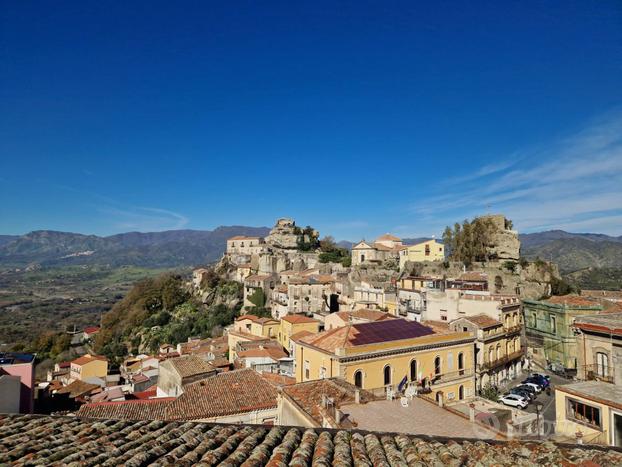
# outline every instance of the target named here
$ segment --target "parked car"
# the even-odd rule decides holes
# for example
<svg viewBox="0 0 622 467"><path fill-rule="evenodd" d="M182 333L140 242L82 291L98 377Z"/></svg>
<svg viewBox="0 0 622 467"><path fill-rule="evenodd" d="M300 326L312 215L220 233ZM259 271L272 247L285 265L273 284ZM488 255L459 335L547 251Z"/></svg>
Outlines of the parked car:
<svg viewBox="0 0 622 467"><path fill-rule="evenodd" d="M536 398L538 393L537 392L532 386L524 384L519 384L521 385L516 386L516 389L520 389L520 390L528 392L534 399Z"/></svg>
<svg viewBox="0 0 622 467"><path fill-rule="evenodd" d="M535 397L536 396L523 388L516 387L511 389L510 389L509 393L514 394L521 396L525 398L529 401L532 401Z"/></svg>
<svg viewBox="0 0 622 467"><path fill-rule="evenodd" d="M530 380L534 380L538 384L544 388L550 387L550 383L549 379L542 375L538 374L533 374L527 379Z"/></svg>
<svg viewBox="0 0 622 467"><path fill-rule="evenodd" d="M526 385L531 387L538 393L540 393L541 392L543 388L534 380L531 380L527 379L521 382L523 383L521 384Z"/></svg>
<svg viewBox="0 0 622 467"><path fill-rule="evenodd" d="M543 378L547 380L548 381L550 381L550 376L545 374L533 373L530 375L533 377Z"/></svg>
<svg viewBox="0 0 622 467"><path fill-rule="evenodd" d="M528 406L528 402L524 397L514 394L507 393L499 397L498 401L505 405L519 408L524 409Z"/></svg>

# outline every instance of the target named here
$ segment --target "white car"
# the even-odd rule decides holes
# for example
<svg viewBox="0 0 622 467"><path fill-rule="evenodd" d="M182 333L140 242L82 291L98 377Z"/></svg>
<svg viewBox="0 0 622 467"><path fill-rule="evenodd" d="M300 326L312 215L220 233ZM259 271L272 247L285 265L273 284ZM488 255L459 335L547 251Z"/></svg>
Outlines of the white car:
<svg viewBox="0 0 622 467"><path fill-rule="evenodd" d="M527 382L523 382L522 385L524 385L528 386L532 388L537 392L535 393L539 393L542 391L542 387L540 385L533 383Z"/></svg>
<svg viewBox="0 0 622 467"><path fill-rule="evenodd" d="M524 397L514 394L507 393L499 397L499 401L505 405L514 407L518 407L524 410L528 405L528 401Z"/></svg>

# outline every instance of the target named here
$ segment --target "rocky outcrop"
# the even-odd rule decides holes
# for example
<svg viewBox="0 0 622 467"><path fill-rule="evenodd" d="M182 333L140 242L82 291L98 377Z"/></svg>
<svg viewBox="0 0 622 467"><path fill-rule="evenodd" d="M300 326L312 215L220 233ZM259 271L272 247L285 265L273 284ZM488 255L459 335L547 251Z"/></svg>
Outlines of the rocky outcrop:
<svg viewBox="0 0 622 467"><path fill-rule="evenodd" d="M480 217L490 222L495 226L494 234L492 233L490 242L487 247L490 257L502 260L519 260L520 256L520 242L518 236L518 232L511 229L511 222L502 215L489 215Z"/></svg>
<svg viewBox="0 0 622 467"><path fill-rule="evenodd" d="M288 218L282 218L277 220L275 225L266 238L266 242L272 246L279 248L293 249L297 248L298 242L301 235L293 220Z"/></svg>

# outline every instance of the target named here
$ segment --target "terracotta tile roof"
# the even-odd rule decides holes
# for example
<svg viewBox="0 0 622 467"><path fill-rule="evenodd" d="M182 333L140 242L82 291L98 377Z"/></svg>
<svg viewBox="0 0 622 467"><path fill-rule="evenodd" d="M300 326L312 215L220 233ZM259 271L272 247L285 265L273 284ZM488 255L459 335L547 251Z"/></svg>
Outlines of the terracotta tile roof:
<svg viewBox="0 0 622 467"><path fill-rule="evenodd" d="M306 330L302 330L291 335L290 338L290 339L295 341L302 338L307 336L314 335L314 333L310 331Z"/></svg>
<svg viewBox="0 0 622 467"><path fill-rule="evenodd" d="M99 332L100 328L95 326L91 327L88 327L84 328L84 333L91 334Z"/></svg>
<svg viewBox="0 0 622 467"><path fill-rule="evenodd" d="M435 333L433 329L415 321L407 321L403 319L394 319L373 322L349 325L327 331L300 339L300 341L329 352L335 352L337 348L353 347L382 342L388 342L427 336Z"/></svg>
<svg viewBox="0 0 622 467"><path fill-rule="evenodd" d="M516 441L507 442L385 433L363 432L355 430L334 430L218 424L183 422L112 420L97 420L75 417L20 415L0 415L0 464L33 465L214 465L220 464L253 466L272 465L370 466L375 465L494 465L498 466L557 465L592 465L613 466L622 464L622 453L607 447L532 441Z"/></svg>
<svg viewBox="0 0 622 467"><path fill-rule="evenodd" d="M228 240L247 240L258 239L262 237L252 236L247 236L240 235L229 238Z"/></svg>
<svg viewBox="0 0 622 467"><path fill-rule="evenodd" d="M282 349L275 347L267 347L265 348L258 348L237 352L237 356L241 359L248 358L261 358L263 357L270 358L276 361L281 358L287 357L287 355Z"/></svg>
<svg viewBox="0 0 622 467"><path fill-rule="evenodd" d="M100 402L85 404L81 406L76 414L78 417L101 418L123 420L165 420L165 410L175 398L171 397L163 398L110 402Z"/></svg>
<svg viewBox="0 0 622 467"><path fill-rule="evenodd" d="M375 240L377 241L401 241L401 239L389 233L385 233L387 234L382 235Z"/></svg>
<svg viewBox="0 0 622 467"><path fill-rule="evenodd" d="M205 373L213 372L216 369L208 363L196 355L187 355L178 357L167 360L182 378L190 377Z"/></svg>
<svg viewBox="0 0 622 467"><path fill-rule="evenodd" d="M463 318L475 324L479 327L483 329L498 326L502 326L501 322L485 314L480 314L472 316L465 317Z"/></svg>
<svg viewBox="0 0 622 467"><path fill-rule="evenodd" d="M434 332L439 334L451 332L450 327L449 329L449 324L447 321L431 320L423 320L422 324L431 328Z"/></svg>
<svg viewBox="0 0 622 467"><path fill-rule="evenodd" d="M618 335L622 335L622 313L607 313L603 314L584 316L580 316L576 317L573 326L587 331L604 332Z"/></svg>
<svg viewBox="0 0 622 467"><path fill-rule="evenodd" d="M235 318L235 321L250 320L254 322L258 320L259 318L255 315L249 314L245 314Z"/></svg>
<svg viewBox="0 0 622 467"><path fill-rule="evenodd" d="M80 380L75 380L68 385L58 390L56 394L63 394L68 393L70 398L74 398L82 396L89 395L92 393L101 389L102 388L98 385L84 382Z"/></svg>
<svg viewBox="0 0 622 467"><path fill-rule="evenodd" d="M286 315L285 317L281 318L281 320L288 322L292 324L311 323L319 323L319 321L300 314L289 314L291 315Z"/></svg>
<svg viewBox="0 0 622 467"><path fill-rule="evenodd" d="M597 301L584 297L578 295L574 295L570 295L558 296L553 296L544 301L549 303L554 304L564 305L569 307L576 306L602 307Z"/></svg>
<svg viewBox="0 0 622 467"><path fill-rule="evenodd" d="M125 395L121 387L115 387L101 392L92 396L91 398L91 402L99 402L110 401L113 399L117 399L124 398Z"/></svg>
<svg viewBox="0 0 622 467"><path fill-rule="evenodd" d="M340 312L337 313L341 319L347 322L350 316L370 321L377 321L389 319L395 319L395 316L383 311L365 308L356 310Z"/></svg>
<svg viewBox="0 0 622 467"><path fill-rule="evenodd" d="M296 379L293 377L282 375L276 373L262 372L261 377L277 387L281 387L288 386L296 384Z"/></svg>
<svg viewBox="0 0 622 467"><path fill-rule="evenodd" d="M73 360L71 363L72 364L80 365L81 366L94 361L107 361L106 357L101 356L91 355L88 354Z"/></svg>
<svg viewBox="0 0 622 467"><path fill-rule="evenodd" d="M252 369L243 369L222 373L216 376L186 386L183 393L167 408L167 419L180 420L203 419L249 412L255 410L275 408L277 404L277 389Z"/></svg>
<svg viewBox="0 0 622 467"><path fill-rule="evenodd" d="M271 279L273 277L270 275L260 275L254 274L256 275L251 275L247 276L244 280L246 282L259 281L263 281Z"/></svg>
<svg viewBox="0 0 622 467"><path fill-rule="evenodd" d="M472 272L467 272L463 273L459 276L459 280L468 281L488 281L488 275L485 273L470 271Z"/></svg>
<svg viewBox="0 0 622 467"><path fill-rule="evenodd" d="M335 378L330 378L299 383L283 388L283 392L299 406L314 420L321 426L323 417L322 412L322 398L325 396L333 399L333 403L338 407L346 403L351 403L355 401L355 386L341 379ZM366 403L375 399L374 395L364 390L360 390L360 398L361 403Z"/></svg>
<svg viewBox="0 0 622 467"><path fill-rule="evenodd" d="M154 398L157 396L157 386L155 383L154 385L144 391L136 392L132 393L127 396L131 398L144 400Z"/></svg>

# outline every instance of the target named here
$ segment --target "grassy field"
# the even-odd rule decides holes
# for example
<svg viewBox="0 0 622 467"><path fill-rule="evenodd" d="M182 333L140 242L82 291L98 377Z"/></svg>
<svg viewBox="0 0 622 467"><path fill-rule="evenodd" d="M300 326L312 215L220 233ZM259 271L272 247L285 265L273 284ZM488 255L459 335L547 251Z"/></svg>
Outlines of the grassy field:
<svg viewBox="0 0 622 467"><path fill-rule="evenodd" d="M71 266L59 268L47 268L30 271L3 271L0 276L0 349L7 348L16 343L25 343L45 331L61 331L75 328L80 329L90 325L98 325L102 314L109 310L131 287L134 283L144 278L158 275L168 270L133 267L125 267L111 268L103 266ZM186 269L178 272L185 273Z"/></svg>

